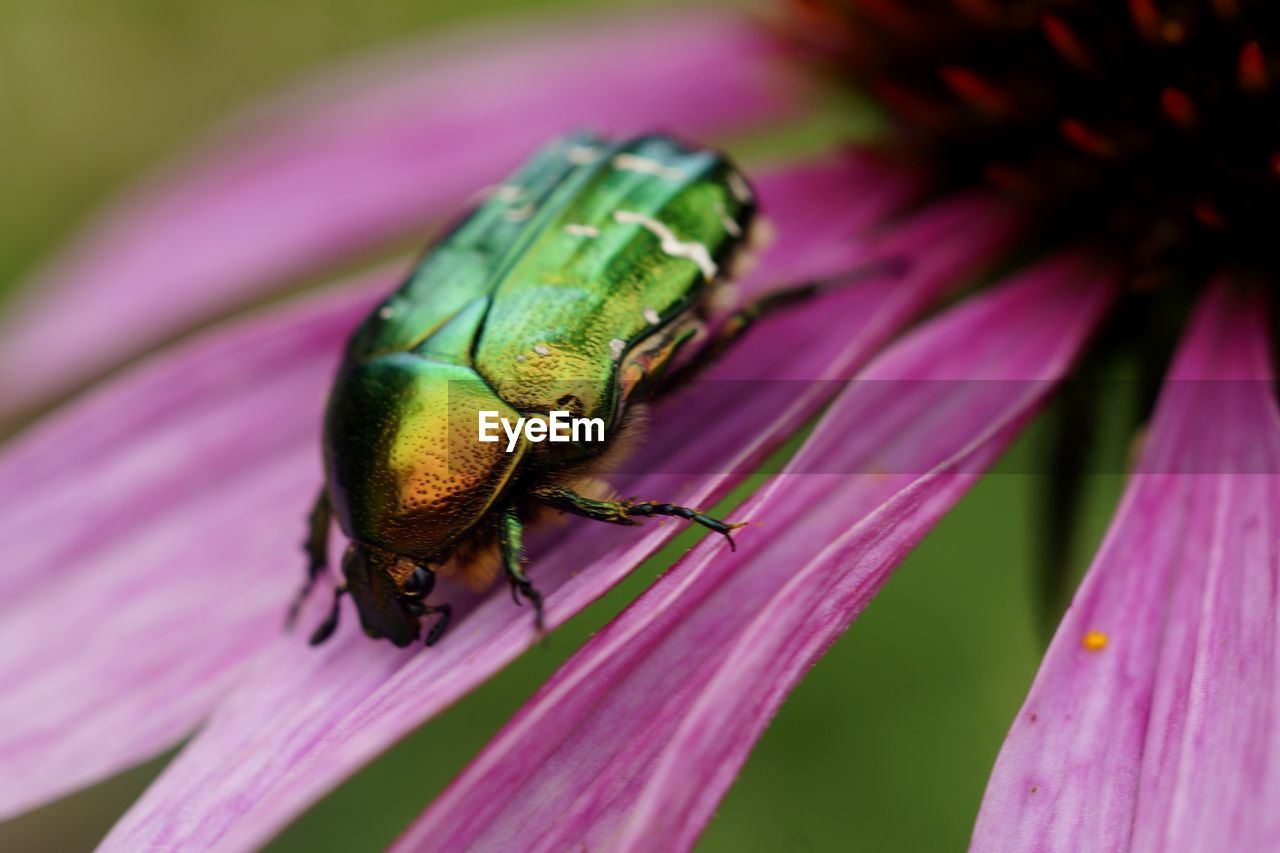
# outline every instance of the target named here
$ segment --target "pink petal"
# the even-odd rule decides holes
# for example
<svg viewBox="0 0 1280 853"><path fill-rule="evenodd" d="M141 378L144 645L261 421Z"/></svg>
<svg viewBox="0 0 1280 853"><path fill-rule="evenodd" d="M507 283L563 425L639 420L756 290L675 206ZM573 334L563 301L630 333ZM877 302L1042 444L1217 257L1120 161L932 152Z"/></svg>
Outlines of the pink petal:
<svg viewBox="0 0 1280 853"><path fill-rule="evenodd" d="M0 780L0 816L11 815L155 754L189 731L203 718L252 655L281 633L282 610L300 579L302 518L319 482L318 426L322 401L345 333L393 281L387 272L347 291L208 335L87 396L8 446L0 458L0 493L12 498L0 517L0 534L9 543L0 584ZM865 161L819 164L765 180L760 191L783 231L765 275L788 276L829 240L845 245L844 256L826 258L839 268L868 255L871 245L848 238L898 203L904 182L869 170ZM897 294L881 283L866 299L883 299L887 308L867 325L868 346L941 288L940 271L982 255L976 250L945 255L938 270ZM932 212L915 227L923 240L943 234L986 207L971 201ZM990 247L1009 231L1005 217L996 216L973 232ZM854 201L845 201L831 186L863 188Z"/></svg>
<svg viewBox="0 0 1280 853"><path fill-rule="evenodd" d="M690 848L785 695L864 607L903 556L994 459L1068 365L1107 305L1111 279L1077 257L1039 265L1019 280L946 314L887 351L846 388L788 469L740 512L761 524L740 531L740 548L733 556L705 541L567 663L403 837L398 849L673 849Z"/></svg>
<svg viewBox="0 0 1280 853"><path fill-rule="evenodd" d="M333 373L338 343L392 279L385 274L356 289L314 300L209 336L109 385L9 448L0 461L0 492L10 497L0 519L0 535L6 543L5 571L0 580L0 817L10 816L156 754L189 732L230 687L244 662L282 628L282 606L298 583L298 514L315 493L322 391Z"/></svg>
<svg viewBox="0 0 1280 853"><path fill-rule="evenodd" d="M426 226L502 175L547 136L586 124L627 131L671 128L701 135L779 116L787 100L772 77L767 48L758 34L733 17L703 12L650 19L611 19L609 23L494 36L479 44L419 43L313 83L304 91L258 108L258 118L213 139L202 151L167 170L101 215L64 255L30 282L29 298L14 308L0 331L0 416L52 396L121 360L270 288L294 281Z"/></svg>
<svg viewBox="0 0 1280 853"><path fill-rule="evenodd" d="M443 643L429 650L397 650L366 640L349 617L333 642L320 650L307 649L297 637L283 637L259 660L254 671L106 840L109 849L186 845L244 848L261 844L343 778L513 659L536 641L527 610L515 609L505 595L492 595L466 605ZM851 240L852 229L844 227L846 252L839 268L883 251L922 257L918 266L903 279L873 281L835 293L764 325L716 370L718 376L837 378L846 376L872 349L938 295L1006 244L1011 234L1011 217L988 201L970 199L923 212L896 232L870 243ZM824 383L794 384L789 400L741 395L721 404L715 434L696 428L709 417L688 399L655 411L651 441L635 470L645 470L648 458L654 470L716 472L699 478L658 472L618 482L622 493L656 495L693 504L710 503L812 411L825 396ZM581 522L545 536L532 548L531 573L547 598L547 623L557 625L597 598L678 530L674 524L627 530ZM787 196L785 180L761 189L777 220L782 242L757 282L787 280L815 247L807 241L820 232L791 226L806 219L828 224L841 208L828 185L822 194ZM857 216L868 223L876 214L866 210Z"/></svg>
<svg viewBox="0 0 1280 853"><path fill-rule="evenodd" d="M1280 729L1277 724L1278 572L1280 566L1280 422L1273 397L1265 307L1220 281L1201 303L1170 372L1140 462L1105 540L1055 637L997 761L975 829L974 848L1008 850L1265 850L1280 844Z"/></svg>

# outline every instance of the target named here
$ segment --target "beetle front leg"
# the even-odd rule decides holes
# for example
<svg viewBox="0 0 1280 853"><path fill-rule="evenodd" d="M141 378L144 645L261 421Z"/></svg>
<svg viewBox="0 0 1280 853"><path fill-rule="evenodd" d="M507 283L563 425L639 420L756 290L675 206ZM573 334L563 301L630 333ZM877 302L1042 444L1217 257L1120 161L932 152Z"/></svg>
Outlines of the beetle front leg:
<svg viewBox="0 0 1280 853"><path fill-rule="evenodd" d="M419 617L438 614L438 618L428 630L425 637L425 645L432 646L442 637L452 618L452 608L450 604L428 605L423 600L433 592L436 582L436 573L427 566L418 565L402 586L399 595L402 606L413 615Z"/></svg>
<svg viewBox="0 0 1280 853"><path fill-rule="evenodd" d="M554 508L599 521L625 525L636 525L635 518L661 516L682 518L700 525L725 537L733 551L737 549L730 531L743 527L744 523L728 523L706 515L694 508L654 501L603 501L590 499L560 487L534 488L531 493L533 498Z"/></svg>
<svg viewBox="0 0 1280 853"><path fill-rule="evenodd" d="M327 570L328 560L328 545L331 520L331 509L326 488L322 488L314 504L308 522L308 536L302 545L308 561L306 578L290 607L286 624L291 628L295 622L302 605L310 593L320 576Z"/></svg>
<svg viewBox="0 0 1280 853"><path fill-rule="evenodd" d="M747 303L724 320L707 341L689 360L664 376L654 389L652 397L658 399L681 388L721 357L745 336L748 331L762 318L786 308L801 304L818 295L863 282L882 275L901 275L907 268L906 260L897 256L869 262L860 267L838 275L779 288Z"/></svg>
<svg viewBox="0 0 1280 853"><path fill-rule="evenodd" d="M544 630L543 607L543 597L524 573L522 567L522 525L513 507L508 507L502 512L499 522L499 543L503 566L511 586L513 598L518 606L521 602L519 596L523 595L533 606L534 610L536 628L540 631Z"/></svg>
<svg viewBox="0 0 1280 853"><path fill-rule="evenodd" d="M340 613L340 605L342 597L349 591L345 581L334 588L330 612L322 622L313 632L309 640L310 646L317 646L324 643L332 636L338 625ZM292 619L294 614L290 614Z"/></svg>
<svg viewBox="0 0 1280 853"><path fill-rule="evenodd" d="M452 606L447 603L436 605L427 605L419 601L406 602L406 608L416 616L422 616L437 615L436 620L427 631L425 637L425 646L432 646L436 644L445 632L452 618Z"/></svg>

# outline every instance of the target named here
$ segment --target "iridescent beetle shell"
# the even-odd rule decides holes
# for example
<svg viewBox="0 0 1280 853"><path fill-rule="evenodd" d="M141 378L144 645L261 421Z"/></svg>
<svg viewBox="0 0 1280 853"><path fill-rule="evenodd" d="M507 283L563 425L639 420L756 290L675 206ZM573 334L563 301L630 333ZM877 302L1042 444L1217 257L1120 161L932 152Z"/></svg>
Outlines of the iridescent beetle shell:
<svg viewBox="0 0 1280 853"><path fill-rule="evenodd" d="M480 581L494 571L493 551L516 589L540 606L540 598L520 569L519 530L539 503L622 524L642 515L682 515L725 533L729 527L681 506L603 502L572 491L590 477L593 462L607 452L637 400L660 386L677 353L701 337L707 298L743 245L755 213L754 193L738 171L721 154L656 134L612 144L587 133L549 143L427 251L404 283L367 316L352 336L329 398L324 426L325 488L312 523L312 577L323 569L329 508L351 543L343 562L345 589L353 595L365 632L403 645L418 637L422 613L443 613L429 642L437 637L449 608L424 605L438 569L449 565ZM548 414L554 408L605 421L607 441L595 444L520 444L508 453L504 443L479 443L474 435L478 411L493 410L508 418Z"/></svg>

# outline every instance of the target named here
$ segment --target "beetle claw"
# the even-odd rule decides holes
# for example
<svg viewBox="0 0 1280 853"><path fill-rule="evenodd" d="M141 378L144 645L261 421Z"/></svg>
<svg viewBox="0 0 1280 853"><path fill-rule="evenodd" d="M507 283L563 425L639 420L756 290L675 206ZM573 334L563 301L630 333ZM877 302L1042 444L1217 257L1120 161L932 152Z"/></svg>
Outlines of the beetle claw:
<svg viewBox="0 0 1280 853"><path fill-rule="evenodd" d="M314 646L320 645L327 641L332 635L336 629L337 625L337 618L331 617L327 617L313 632L309 639L309 645Z"/></svg>
<svg viewBox="0 0 1280 853"><path fill-rule="evenodd" d="M542 633L545 637L546 631L546 627L544 617L544 612L542 602L540 596L534 603L535 628L537 632Z"/></svg>
<svg viewBox="0 0 1280 853"><path fill-rule="evenodd" d="M539 631L544 630L543 609L543 596L527 579L523 581L512 580L510 585L513 601L519 606L523 606L522 596L533 605L536 626Z"/></svg>
<svg viewBox="0 0 1280 853"><path fill-rule="evenodd" d="M433 646L442 637L450 622L452 614L452 607L448 604L441 604L429 609L439 614L439 616L432 626L427 632L424 642L424 646Z"/></svg>
<svg viewBox="0 0 1280 853"><path fill-rule="evenodd" d="M309 645L314 646L322 644L332 636L338 625L340 613L340 602L342 595L348 591L346 585L342 584L334 588L333 602L329 614L313 632L309 639Z"/></svg>
<svg viewBox="0 0 1280 853"><path fill-rule="evenodd" d="M523 584L520 590L533 606L535 619L535 626L538 631L545 631L543 611L543 598L540 592L530 584Z"/></svg>
<svg viewBox="0 0 1280 853"><path fill-rule="evenodd" d="M748 522L740 522L738 523L727 523L724 525L725 529L720 531L729 544L731 552L736 552L736 542L730 532L747 526Z"/></svg>

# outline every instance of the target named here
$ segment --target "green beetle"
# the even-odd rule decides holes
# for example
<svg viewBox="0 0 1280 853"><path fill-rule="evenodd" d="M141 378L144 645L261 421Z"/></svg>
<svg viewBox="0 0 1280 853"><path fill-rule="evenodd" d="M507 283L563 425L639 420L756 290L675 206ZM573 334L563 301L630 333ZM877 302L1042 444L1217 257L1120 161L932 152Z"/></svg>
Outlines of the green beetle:
<svg viewBox="0 0 1280 853"><path fill-rule="evenodd" d="M521 566L521 528L547 507L613 523L634 524L637 517L675 515L727 536L735 526L672 503L610 500L595 477L624 434L639 401L670 388L744 329L761 306L737 313L712 336L706 330L711 297L748 251L756 209L754 192L738 170L719 153L655 134L613 143L589 134L576 134L545 146L427 251L405 282L365 318L350 340L329 397L324 426L325 486L310 517L308 576L293 612L325 568L331 516L350 540L330 615L311 637L321 643L335 630L341 595L351 593L365 632L403 646L419 637L423 615L436 614L425 643L438 641L451 615L449 604L427 604L437 573L456 573L477 587L504 571L515 597L531 601L540 628L543 600ZM555 410L604 422L604 441L537 443L527 431L508 442L479 441L476 425L482 417L546 419Z"/></svg>

